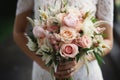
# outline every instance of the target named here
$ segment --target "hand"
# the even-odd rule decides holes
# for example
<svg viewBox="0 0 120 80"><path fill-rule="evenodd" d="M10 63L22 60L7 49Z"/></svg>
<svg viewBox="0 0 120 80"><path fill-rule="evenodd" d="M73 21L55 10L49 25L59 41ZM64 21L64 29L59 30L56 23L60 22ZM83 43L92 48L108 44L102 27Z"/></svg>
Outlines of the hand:
<svg viewBox="0 0 120 80"><path fill-rule="evenodd" d="M82 66L81 62L79 62L77 63L74 59L73 61L69 61L65 63L59 65L56 72L55 73L55 77L59 79L69 78L70 77L79 69L80 69L81 65Z"/></svg>

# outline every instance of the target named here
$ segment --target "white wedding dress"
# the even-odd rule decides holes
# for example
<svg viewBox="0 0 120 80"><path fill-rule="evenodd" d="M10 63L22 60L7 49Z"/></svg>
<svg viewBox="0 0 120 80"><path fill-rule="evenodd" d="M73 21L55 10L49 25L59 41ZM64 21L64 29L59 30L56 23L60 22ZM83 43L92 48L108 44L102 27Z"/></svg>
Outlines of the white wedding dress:
<svg viewBox="0 0 120 80"><path fill-rule="evenodd" d="M92 11L94 16L96 16L100 19L102 19L110 22L111 26L113 25L113 0L67 0L69 1L69 5L72 6L76 6L80 8L84 11ZM38 15L37 11L39 7L44 8L42 9L47 9L48 4L50 7L50 5L52 6L56 1L56 3L58 6L58 8L61 3L61 0L18 0L16 15L18 15L25 11L30 9L34 9L36 19L38 16ZM103 80L103 79L102 75L101 70L96 60L92 61L88 64L89 68L89 72L90 72L88 76L87 73L86 67L84 64L83 67L79 69L79 71L74 74L74 80ZM33 69L32 80L52 80L51 77L50 73L49 73L43 69L35 62L33 64Z"/></svg>

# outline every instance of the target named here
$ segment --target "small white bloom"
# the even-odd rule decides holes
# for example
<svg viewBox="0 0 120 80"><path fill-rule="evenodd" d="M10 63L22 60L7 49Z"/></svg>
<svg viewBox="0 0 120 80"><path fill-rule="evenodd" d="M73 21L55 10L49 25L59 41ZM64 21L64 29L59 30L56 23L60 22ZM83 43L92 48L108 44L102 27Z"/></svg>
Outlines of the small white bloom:
<svg viewBox="0 0 120 80"><path fill-rule="evenodd" d="M99 43L97 42L102 43L103 42L103 38L102 35L95 35L93 39L94 44L95 43Z"/></svg>
<svg viewBox="0 0 120 80"><path fill-rule="evenodd" d="M41 26L41 25L40 21L35 19L34 22L36 27L37 26Z"/></svg>
<svg viewBox="0 0 120 80"><path fill-rule="evenodd" d="M37 47L36 43L33 42L29 36L26 36L28 40L28 43L26 45L28 46L29 50L34 51L36 51Z"/></svg>
<svg viewBox="0 0 120 80"><path fill-rule="evenodd" d="M94 36L94 32L95 28L92 22L89 18L86 18L83 23L83 28L82 28L85 35L92 36Z"/></svg>

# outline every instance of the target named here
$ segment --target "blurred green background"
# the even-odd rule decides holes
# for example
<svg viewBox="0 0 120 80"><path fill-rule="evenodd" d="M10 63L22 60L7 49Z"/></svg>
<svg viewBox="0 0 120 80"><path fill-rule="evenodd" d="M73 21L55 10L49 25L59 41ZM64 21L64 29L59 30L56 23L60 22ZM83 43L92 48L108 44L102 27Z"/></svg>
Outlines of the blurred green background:
<svg viewBox="0 0 120 80"><path fill-rule="evenodd" d="M15 15L16 5L17 0L13 0L9 1L5 0L2 0L0 3L0 43L2 43L6 38L12 34L14 19Z"/></svg>
<svg viewBox="0 0 120 80"><path fill-rule="evenodd" d="M0 80L31 80L32 66L32 60L29 58L24 54L21 53L23 53L15 43L12 36L13 29L14 23L15 14L16 10L16 6L17 0L2 0L0 3ZM120 80L120 47L120 0L113 0L115 1L114 4L115 4L114 7L114 44L113 49L110 53L110 54L105 57L105 60L106 64L101 67L103 72L103 76L105 80Z"/></svg>

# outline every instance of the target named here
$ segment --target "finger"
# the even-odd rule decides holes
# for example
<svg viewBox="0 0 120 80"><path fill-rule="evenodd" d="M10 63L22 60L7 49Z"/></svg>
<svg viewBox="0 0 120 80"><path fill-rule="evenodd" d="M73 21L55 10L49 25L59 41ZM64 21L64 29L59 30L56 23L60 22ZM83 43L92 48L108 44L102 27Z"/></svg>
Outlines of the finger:
<svg viewBox="0 0 120 80"><path fill-rule="evenodd" d="M60 72L55 73L55 77L58 78L62 79L71 77L75 72L75 70L74 70L70 72L66 71Z"/></svg>
<svg viewBox="0 0 120 80"><path fill-rule="evenodd" d="M74 72L71 72L71 73L62 77L63 78L68 78L74 75Z"/></svg>
<svg viewBox="0 0 120 80"><path fill-rule="evenodd" d="M67 70L73 68L76 64L76 62L74 61L70 62L68 62L61 65L59 65L57 69L59 70L57 71Z"/></svg>
<svg viewBox="0 0 120 80"><path fill-rule="evenodd" d="M75 73L75 68L71 68L71 69L63 71L57 71L55 74L55 76L58 78L62 78L60 77L64 78L64 76L66 76L71 75L74 71Z"/></svg>
<svg viewBox="0 0 120 80"><path fill-rule="evenodd" d="M58 66L57 70L59 71L63 71L68 70L74 67L75 65L76 64L72 64L70 65L62 66Z"/></svg>
<svg viewBox="0 0 120 80"><path fill-rule="evenodd" d="M59 65L65 66L66 65L75 64L77 62L74 60L72 61L68 61L64 63L60 63Z"/></svg>

